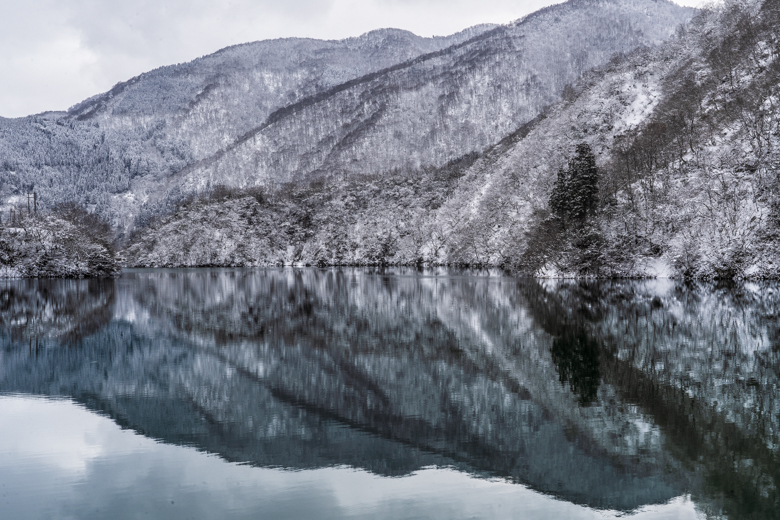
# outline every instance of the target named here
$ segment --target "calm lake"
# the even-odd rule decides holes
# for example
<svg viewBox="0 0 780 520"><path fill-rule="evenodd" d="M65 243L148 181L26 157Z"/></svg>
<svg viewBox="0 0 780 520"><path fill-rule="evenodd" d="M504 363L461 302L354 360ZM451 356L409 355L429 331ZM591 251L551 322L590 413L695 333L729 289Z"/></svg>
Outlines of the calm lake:
<svg viewBox="0 0 780 520"><path fill-rule="evenodd" d="M117 280L3 280L0 297L0 519L261 518L319 519L336 518L497 518L780 519L780 284L723 286L672 281L590 282L517 279L495 273L352 269L204 270L130 270Z"/></svg>

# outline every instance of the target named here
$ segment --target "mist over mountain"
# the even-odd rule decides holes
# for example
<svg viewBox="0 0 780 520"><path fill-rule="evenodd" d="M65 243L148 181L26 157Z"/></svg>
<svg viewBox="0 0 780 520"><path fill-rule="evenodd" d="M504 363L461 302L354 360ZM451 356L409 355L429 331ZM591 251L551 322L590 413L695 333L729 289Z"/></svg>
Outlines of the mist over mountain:
<svg viewBox="0 0 780 520"><path fill-rule="evenodd" d="M161 68L119 84L110 91L76 105L70 111L0 121L0 191L8 204L15 204L21 195L35 189L47 205L73 200L108 218L120 236L170 210L186 195L210 192L218 184L241 189L257 185L271 190L288 181L305 182L359 174L380 176L392 170L442 166L452 160L493 145L560 99L562 89L585 71L606 61L615 54L661 43L695 12L661 0L575 0L540 11L506 26L479 26L447 38L420 38L404 31L382 30L339 42L287 39L235 46L186 64Z"/></svg>

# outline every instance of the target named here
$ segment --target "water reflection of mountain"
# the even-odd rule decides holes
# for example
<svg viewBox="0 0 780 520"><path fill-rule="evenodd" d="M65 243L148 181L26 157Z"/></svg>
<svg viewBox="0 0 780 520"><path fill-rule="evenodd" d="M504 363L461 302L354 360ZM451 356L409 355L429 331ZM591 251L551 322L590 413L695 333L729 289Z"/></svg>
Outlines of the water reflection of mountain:
<svg viewBox="0 0 780 520"><path fill-rule="evenodd" d="M112 280L74 280L25 279L21 280L5 280L0 288L0 330L18 343L31 343L37 340L39 349L42 341L58 344L67 344L94 333L107 324L113 316L113 305L115 297L114 284Z"/></svg>
<svg viewBox="0 0 780 520"><path fill-rule="evenodd" d="M707 513L719 518L776 518L780 507L780 402L777 391L780 368L780 297L777 286L748 284L741 286L683 285L667 281L646 282L568 283L526 287L527 303L538 325L557 338L571 329L584 331L601 345L598 364L601 381L617 389L622 400L640 407L664 433L664 450L683 463L686 470L700 478L697 486L688 486Z"/></svg>
<svg viewBox="0 0 780 520"><path fill-rule="evenodd" d="M68 347L48 347L35 354L17 336L4 335L0 387L4 391L71 396L126 426L166 442L192 445L236 461L291 468L349 465L388 475L401 475L428 465L452 465L477 474L507 478L578 503L627 510L689 492L701 497L702 507L740 517L766 517L777 502L777 405L774 395L778 364L773 346L777 303L767 292L736 293L658 284L545 287L537 283L496 277L372 275L364 271L209 271L137 271L91 291L93 303L79 302L77 308L103 308L112 319ZM25 308L35 291L20 283L12 307ZM742 507L749 497L753 513Z"/></svg>

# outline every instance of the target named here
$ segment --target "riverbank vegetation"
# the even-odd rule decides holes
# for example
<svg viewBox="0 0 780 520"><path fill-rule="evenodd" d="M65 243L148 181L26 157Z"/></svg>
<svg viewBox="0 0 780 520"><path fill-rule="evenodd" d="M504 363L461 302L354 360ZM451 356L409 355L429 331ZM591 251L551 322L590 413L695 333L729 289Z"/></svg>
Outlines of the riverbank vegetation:
<svg viewBox="0 0 780 520"><path fill-rule="evenodd" d="M0 277L11 278L58 277L105 277L117 275L121 269L121 259L112 244L112 230L106 222L78 205L71 203L60 205L50 211L32 212L21 209L11 210L8 219L0 225Z"/></svg>

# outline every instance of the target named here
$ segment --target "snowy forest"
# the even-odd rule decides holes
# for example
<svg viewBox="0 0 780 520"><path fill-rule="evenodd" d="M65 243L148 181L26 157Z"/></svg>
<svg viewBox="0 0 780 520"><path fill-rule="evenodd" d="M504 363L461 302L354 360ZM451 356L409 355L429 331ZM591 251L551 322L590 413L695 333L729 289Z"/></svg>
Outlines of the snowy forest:
<svg viewBox="0 0 780 520"><path fill-rule="evenodd" d="M509 24L478 26L446 38L421 38L401 30L381 30L343 41L284 39L234 46L194 61L149 71L64 111L0 121L0 241L4 276L66 276L111 275L121 267L393 265L499 267L518 273L547 277L780 278L780 155L779 0L731 0L696 11L662 0L569 0ZM33 192L38 204L32 213L25 205Z"/></svg>

